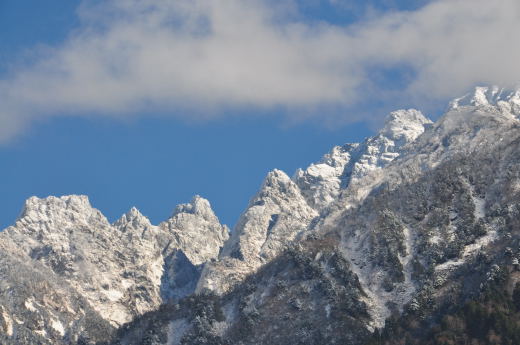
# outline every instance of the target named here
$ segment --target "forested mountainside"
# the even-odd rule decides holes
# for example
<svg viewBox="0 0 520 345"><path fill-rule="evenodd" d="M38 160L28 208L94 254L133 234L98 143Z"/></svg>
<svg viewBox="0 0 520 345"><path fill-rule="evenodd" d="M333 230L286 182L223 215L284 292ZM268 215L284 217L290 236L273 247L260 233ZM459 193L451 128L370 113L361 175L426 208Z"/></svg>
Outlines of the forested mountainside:
<svg viewBox="0 0 520 345"><path fill-rule="evenodd" d="M290 177L280 170L270 172L231 232L218 221L207 200L196 196L191 203L178 206L171 218L155 227L134 208L112 225L81 196L30 198L17 222L0 234L0 344L345 344L519 344L520 174L520 91L488 87L452 101L446 113L434 123L414 109L391 112L382 130L363 142L335 147L323 159Z"/></svg>

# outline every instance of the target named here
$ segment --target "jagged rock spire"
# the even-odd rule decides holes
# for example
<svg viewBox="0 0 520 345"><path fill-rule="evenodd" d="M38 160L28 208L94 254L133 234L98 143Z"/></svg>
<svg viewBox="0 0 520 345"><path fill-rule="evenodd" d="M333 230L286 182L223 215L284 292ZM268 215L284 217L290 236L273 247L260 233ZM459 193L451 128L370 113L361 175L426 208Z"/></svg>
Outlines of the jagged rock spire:
<svg viewBox="0 0 520 345"><path fill-rule="evenodd" d="M219 220L211 208L209 201L197 195L192 199L190 203L177 206L170 219L160 224L159 227L174 237L175 246L183 251L193 264L198 265L218 256L220 249L229 237L229 229L224 225L220 224Z"/></svg>
<svg viewBox="0 0 520 345"><path fill-rule="evenodd" d="M148 218L141 213L136 207L133 207L113 224L113 226L124 232L127 232L132 230L137 231L148 230L153 228L153 226Z"/></svg>

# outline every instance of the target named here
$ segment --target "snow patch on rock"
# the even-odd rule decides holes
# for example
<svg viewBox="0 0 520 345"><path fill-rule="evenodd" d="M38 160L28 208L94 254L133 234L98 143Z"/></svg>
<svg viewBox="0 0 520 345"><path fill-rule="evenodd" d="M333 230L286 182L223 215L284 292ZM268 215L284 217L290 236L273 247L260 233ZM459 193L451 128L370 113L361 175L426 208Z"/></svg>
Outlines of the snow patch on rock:
<svg viewBox="0 0 520 345"><path fill-rule="evenodd" d="M12 319L3 306L0 306L0 329L3 331L1 332L5 334L9 337L12 337L13 335L14 330L13 325L13 321Z"/></svg>
<svg viewBox="0 0 520 345"><path fill-rule="evenodd" d="M65 329L63 325L60 321L56 319L52 319L50 325L55 331L63 337L65 334Z"/></svg>

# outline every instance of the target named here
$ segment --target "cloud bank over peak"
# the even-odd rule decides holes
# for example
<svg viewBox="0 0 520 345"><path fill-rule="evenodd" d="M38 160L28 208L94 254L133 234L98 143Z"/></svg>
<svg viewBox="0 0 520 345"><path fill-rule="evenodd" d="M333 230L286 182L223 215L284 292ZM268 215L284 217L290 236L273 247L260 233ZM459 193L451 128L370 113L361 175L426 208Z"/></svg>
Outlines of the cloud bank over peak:
<svg viewBox="0 0 520 345"><path fill-rule="evenodd" d="M0 140L6 141L34 121L57 115L80 116L134 116L151 109L186 117L190 119L223 116L229 110L248 107L259 109L283 108L289 117L308 116L325 116L318 109L330 107L344 113L343 121L357 120L354 110L368 98L378 98L384 102L395 103L405 99L428 102L455 96L477 83L491 83L511 87L520 82L520 46L516 43L520 25L520 3L515 0L490 1L484 0L436 0L414 11L393 11L343 26L308 20L290 14L294 9L289 0L280 2L253 0L158 0L148 1L126 0L96 2L84 0L78 11L82 24L59 46L51 47L39 53L32 63L19 65L0 81ZM403 67L410 72L397 98L392 83L380 83L373 70L389 71Z"/></svg>

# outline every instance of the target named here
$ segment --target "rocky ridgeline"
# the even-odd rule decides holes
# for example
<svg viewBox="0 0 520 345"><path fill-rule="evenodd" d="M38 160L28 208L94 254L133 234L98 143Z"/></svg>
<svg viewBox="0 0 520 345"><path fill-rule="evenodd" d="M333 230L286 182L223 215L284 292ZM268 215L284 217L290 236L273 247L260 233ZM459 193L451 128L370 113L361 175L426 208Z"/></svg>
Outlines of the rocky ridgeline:
<svg viewBox="0 0 520 345"><path fill-rule="evenodd" d="M136 316L155 309L172 296L179 298L193 292L200 270L200 265L208 260L215 259L228 236L228 228L220 224L213 212L208 201L197 196L188 204L178 206L169 220L155 226L134 207L112 225L102 214L91 206L86 196L67 196L41 199L34 197L27 200L23 212L15 224L0 234L1 255L5 260L22 262L26 270L38 272L39 276L23 275L14 278L32 280L31 284L42 287L35 290L19 291L17 282L2 278L3 292L12 291L20 295L16 302L7 295L2 301L5 318L14 331L5 333L15 336L20 329L35 335L36 342L65 343L86 339L102 340L112 329L132 320ZM104 331L91 329L87 315L89 312L103 323ZM7 274L16 276L18 265L9 265ZM81 306L72 300L82 298ZM182 277L187 275L189 279L182 281L177 275ZM31 319L27 319L23 313L31 313ZM56 301L48 301L55 293ZM59 305L59 312L55 311L55 305Z"/></svg>
<svg viewBox="0 0 520 345"><path fill-rule="evenodd" d="M219 222L207 201L197 196L188 204L178 206L170 219L154 227L135 207L112 225L81 196L30 198L16 224L0 233L0 343L19 344L102 343L112 341L117 344L364 344L396 314L430 325L451 306L477 295L498 272L512 271L520 258L520 231L518 227L520 192L520 92L485 87L451 102L446 114L433 124L417 110L402 110L391 113L381 131L363 142L335 147L318 162L290 177L278 169L270 172L231 232Z"/></svg>
<svg viewBox="0 0 520 345"><path fill-rule="evenodd" d="M334 147L330 153L324 156L320 162L310 166L305 170L298 170L292 180L283 171L275 170L269 173L257 195L251 200L246 211L242 214L233 231L233 235L225 245L218 261L205 265L197 290L208 289L221 293L228 291L233 285L279 254L284 249L299 235L303 234L322 215L327 213L329 204L338 199L341 192L346 190L351 183L356 183L369 173L383 169L386 165L399 156L400 150L420 135L431 122L416 110L400 110L390 114L383 129L375 136L359 144L349 144L339 147Z"/></svg>

